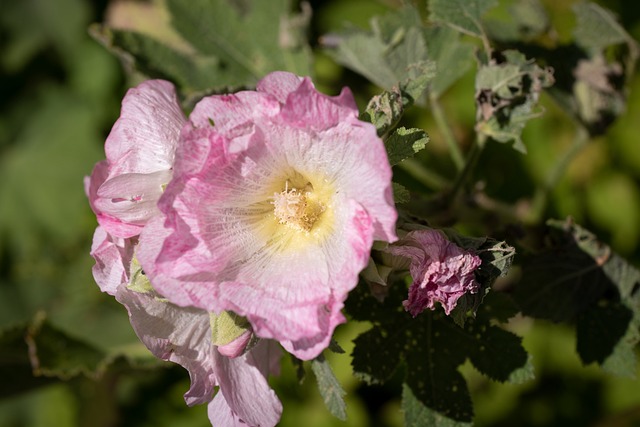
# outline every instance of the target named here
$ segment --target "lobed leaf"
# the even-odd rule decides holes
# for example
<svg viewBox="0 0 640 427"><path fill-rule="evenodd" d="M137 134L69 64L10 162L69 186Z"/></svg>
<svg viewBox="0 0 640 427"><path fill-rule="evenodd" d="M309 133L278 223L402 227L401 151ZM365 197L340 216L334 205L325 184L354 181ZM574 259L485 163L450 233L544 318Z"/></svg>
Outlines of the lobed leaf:
<svg viewBox="0 0 640 427"><path fill-rule="evenodd" d="M522 269L522 278L512 294L525 315L559 321L576 322L578 339L577 350L584 363L596 362L606 369L621 375L633 376L635 372L634 348L640 340L639 326L640 322L640 272L621 258L588 231L570 221L549 220L547 224L549 228L547 239L550 243L541 252L524 258Z"/></svg>
<svg viewBox="0 0 640 427"><path fill-rule="evenodd" d="M372 298L364 286L360 286L351 293L346 304L347 312L359 319L366 319L366 308L374 314L367 319L373 321L374 327L356 338L352 364L356 376L370 383L383 383L390 379L403 360L405 365L405 385L410 388L412 394L423 406L440 414L446 422L470 422L473 415L472 404L465 380L457 370L468 357L478 369L497 381L523 380L526 376L523 372L531 372L528 357L521 345L521 339L511 333L491 324L488 318L480 317L468 320L464 328L460 327L440 310L425 312L414 318L402 309L402 300L406 298L406 287L397 282L389 284L389 293L382 303ZM410 410L421 412L420 406L413 405Z"/></svg>
<svg viewBox="0 0 640 427"><path fill-rule="evenodd" d="M414 6L408 4L398 10L382 16L377 16L372 19L370 24L371 30L350 29L326 38L335 41L329 45L325 43L329 48L328 53L339 63L357 72L384 89L389 90L396 86L401 82L419 77L420 70L414 69L427 59L427 50L422 30L422 24L419 13ZM419 87L409 92L413 99L417 99L421 94Z"/></svg>

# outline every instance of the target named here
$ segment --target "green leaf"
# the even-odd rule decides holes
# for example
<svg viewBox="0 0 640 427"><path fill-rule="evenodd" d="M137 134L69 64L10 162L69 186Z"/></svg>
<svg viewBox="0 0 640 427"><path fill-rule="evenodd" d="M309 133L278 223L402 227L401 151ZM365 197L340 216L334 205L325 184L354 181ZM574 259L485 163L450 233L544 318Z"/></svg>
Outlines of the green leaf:
<svg viewBox="0 0 640 427"><path fill-rule="evenodd" d="M471 427L473 424L469 422L460 422L444 416L423 404L415 395L411 388L405 382L402 389L402 411L404 414L404 423L405 427L421 427L425 426L438 427Z"/></svg>
<svg viewBox="0 0 640 427"><path fill-rule="evenodd" d="M604 268L611 260L611 251L609 247L600 243L592 233L570 222L551 220L547 221L550 244L540 253L525 257L522 264L522 278L513 295L525 315L549 319L555 321L570 321L597 301L607 290L615 290L617 282L622 284L637 281L637 270L629 268L624 271L619 265L609 272Z"/></svg>
<svg viewBox="0 0 640 427"><path fill-rule="evenodd" d="M410 192L403 185L393 182L392 183L393 192L394 198L394 203L399 204L406 203L410 201Z"/></svg>
<svg viewBox="0 0 640 427"><path fill-rule="evenodd" d="M29 355L34 374L38 376L42 375L66 380L81 374L86 376L95 377L104 367L103 363L107 355L102 351L84 342L66 335L50 324L49 324L42 315L37 317L29 327L25 339L29 348Z"/></svg>
<svg viewBox="0 0 640 427"><path fill-rule="evenodd" d="M395 88L389 91L386 91L379 95L374 96L369 102L364 112L360 115L360 119L372 123L375 127L379 136L383 136L390 132L400 119L404 111L405 106L401 92L399 88Z"/></svg>
<svg viewBox="0 0 640 427"><path fill-rule="evenodd" d="M449 27L431 27L425 29L425 38L427 43L428 57L436 63L437 67L437 71L429 86L431 96L438 98L452 85L464 75L473 64L473 53L474 47L470 44L460 42L460 34Z"/></svg>
<svg viewBox="0 0 640 427"><path fill-rule="evenodd" d="M191 96L195 93L201 92L213 87L237 84L236 79L230 79L228 75L219 71L220 63L216 57L190 53L182 52L163 42L141 33L111 29L105 26L94 25L89 29L92 36L127 64L149 78L161 78L175 82L186 96Z"/></svg>
<svg viewBox="0 0 640 427"><path fill-rule="evenodd" d="M517 370L527 367L528 357L521 345L520 338L496 326L491 325L488 320L480 317L468 320L464 329L457 326L451 318L444 315L443 310L427 311L413 318L402 308L402 300L406 298L406 288L400 282L389 285L389 293L382 303L372 298L364 286L360 286L351 293L346 304L347 312L357 319L373 321L374 327L356 338L352 364L356 376L370 383L382 383L391 378L401 361L405 360L405 381L417 399L424 405L455 421L467 422L472 420L473 409L465 381L458 371L459 366L468 358L482 372L499 381L508 381Z"/></svg>
<svg viewBox="0 0 640 427"><path fill-rule="evenodd" d="M521 282L517 286L513 295L524 314L556 321L576 321L578 338L577 349L584 363L597 362L606 369L617 374L631 376L636 373L634 349L640 339L639 327L640 323L640 272L612 251L587 230L569 221L550 220L547 224L549 228L547 239L548 245L539 253L526 257L523 262Z"/></svg>
<svg viewBox="0 0 640 427"><path fill-rule="evenodd" d="M460 32L473 36L482 37L484 33L481 21L485 12L497 5L497 0L429 0L428 5L430 12L430 18L432 21L448 25Z"/></svg>
<svg viewBox="0 0 640 427"><path fill-rule="evenodd" d="M330 39L336 41L327 52L339 63L355 71L386 90L391 90L402 82L402 91L414 101L420 97L434 73L434 64L427 62L427 52L422 23L418 12L412 5L408 4L399 10L371 19L371 31L351 29L336 35L332 35Z"/></svg>
<svg viewBox="0 0 640 427"><path fill-rule="evenodd" d="M540 115L540 111L535 110L539 95L543 88L550 86L554 80L550 70L541 68L532 61L526 59L524 55L516 51L504 51L499 61L492 60L489 64L481 66L476 76L476 92L477 118L476 131L500 142L514 141L514 148L525 153L526 149L521 139L521 133L527 121Z"/></svg>
<svg viewBox="0 0 640 427"><path fill-rule="evenodd" d="M423 130L414 128L410 129L406 129L405 127L400 127L395 130L384 142L390 164L393 166L406 159L413 156L424 148L429 141L429 137Z"/></svg>
<svg viewBox="0 0 640 427"><path fill-rule="evenodd" d="M26 330L26 325L16 325L0 331L0 347L2 350L0 353L0 375L3 379L0 389L0 398L9 397L28 390L50 384L56 379L40 376L34 376L28 352L28 347L25 340Z"/></svg>
<svg viewBox="0 0 640 427"><path fill-rule="evenodd" d="M311 365L313 371L316 377L319 391L328 410L338 419L345 421L347 416L346 411L346 405L344 401L344 396L346 393L338 381L327 361L320 354L316 359L312 360Z"/></svg>
<svg viewBox="0 0 640 427"><path fill-rule="evenodd" d="M168 0L167 5L171 14L173 27L201 54L218 58L219 62L218 71L226 76L225 81L234 81L235 85L243 85L252 84L269 72L279 70L286 70L301 75L310 75L310 52L302 35L306 24L304 16L291 16L291 0L274 0L269 2L250 0L240 2L227 0L194 0L187 2L180 0Z"/></svg>
<svg viewBox="0 0 640 427"><path fill-rule="evenodd" d="M92 35L123 60L126 66L133 68L148 77L165 78L177 83L180 91L190 102L206 93L252 86L262 77L272 71L285 70L301 75L311 75L311 53L305 35L311 10L304 2L301 15L291 14L291 0L274 0L269 2L250 0L240 2L232 0L194 0L187 2L180 0L167 0L166 5L173 27L160 34L119 30L96 26L92 27Z"/></svg>
<svg viewBox="0 0 640 427"><path fill-rule="evenodd" d="M579 314L577 321L577 350L583 362L587 364L594 362L602 364L626 332L633 315L632 311L622 304L603 300Z"/></svg>
<svg viewBox="0 0 640 427"><path fill-rule="evenodd" d="M594 3L585 1L574 4L573 8L577 21L574 31L575 40L578 45L588 50L593 50L600 51L609 46L626 42L630 40L630 37L611 12Z"/></svg>
<svg viewBox="0 0 640 427"><path fill-rule="evenodd" d="M135 256L132 260L130 268L131 274L131 278L129 284L127 284L127 288L135 292L142 293L146 293L153 292L154 290L148 278L145 274L137 259Z"/></svg>

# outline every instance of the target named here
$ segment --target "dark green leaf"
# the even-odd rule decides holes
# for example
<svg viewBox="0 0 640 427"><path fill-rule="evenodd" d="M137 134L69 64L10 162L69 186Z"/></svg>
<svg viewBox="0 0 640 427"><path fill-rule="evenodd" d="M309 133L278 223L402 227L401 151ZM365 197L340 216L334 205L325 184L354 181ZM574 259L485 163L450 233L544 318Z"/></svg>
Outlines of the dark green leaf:
<svg viewBox="0 0 640 427"><path fill-rule="evenodd" d="M482 17L486 11L497 5L497 0L429 0L428 5L430 12L430 18L432 21L442 23L450 26L460 32L470 35L480 37L484 35L484 30L481 23Z"/></svg>
<svg viewBox="0 0 640 427"><path fill-rule="evenodd" d="M372 298L364 286L360 286L350 295L346 305L347 310L353 317L366 319L366 310L373 314L367 318L374 322L374 327L356 338L352 362L355 374L370 383L383 383L391 377L402 360L406 363L406 382L415 397L424 405L455 421L471 422L473 411L466 383L458 371L458 367L468 358L482 372L499 381L508 381L517 371L527 368L528 358L520 343L520 338L490 323L485 318L469 319L464 329L457 326L451 318L444 315L441 310L425 312L413 319L402 307L402 300L406 298L407 288L399 282L389 284L389 294L382 303Z"/></svg>
<svg viewBox="0 0 640 427"><path fill-rule="evenodd" d="M625 267L615 261L616 268L609 267L603 268L611 259L611 251L609 247L600 243L592 233L570 222L548 221L550 242L547 248L540 253L526 258L523 263L522 279L514 293L515 300L526 315L551 319L555 321L566 321L571 320L594 303L608 291L614 291L617 287L615 281L626 284L629 289L629 284L638 280L637 270Z"/></svg>
<svg viewBox="0 0 640 427"><path fill-rule="evenodd" d="M26 330L26 325L17 325L0 331L0 347L2 350L0 353L0 375L3 380L0 389L0 398L16 395L18 393L52 383L56 379L39 376L34 376L33 371L29 357L27 344L25 340Z"/></svg>
<svg viewBox="0 0 640 427"><path fill-rule="evenodd" d="M220 65L217 57L181 52L164 43L144 34L129 31L113 30L107 27L94 25L91 29L91 34L106 47L118 56L124 61L149 78L162 78L175 82L187 97L214 87L237 84L237 81L219 70Z"/></svg>
<svg viewBox="0 0 640 427"><path fill-rule="evenodd" d="M542 35L549 30L551 25L549 17L544 7L539 0L521 0L513 3L508 7L509 15L507 20L486 20L484 24L487 31L492 39L511 42L528 41Z"/></svg>
<svg viewBox="0 0 640 427"><path fill-rule="evenodd" d="M404 414L404 422L406 427L421 427L425 426L438 427L471 427L473 423L467 422L460 422L444 416L426 406L417 398L411 388L407 384L403 384L402 397L402 410Z"/></svg>
<svg viewBox="0 0 640 427"><path fill-rule="evenodd" d="M322 355L311 361L311 367L316 377L320 393L327 408L334 416L343 421L346 420L346 406L344 400L344 396L346 393L338 381L327 361L326 361Z"/></svg>
<svg viewBox="0 0 640 427"><path fill-rule="evenodd" d="M586 310L578 316L577 323L577 350L583 362L587 364L594 362L601 364L611 355L614 349L626 332L633 315L632 311L622 304L604 300Z"/></svg>
<svg viewBox="0 0 640 427"><path fill-rule="evenodd" d="M394 202L397 204L401 204L406 203L410 201L410 193L405 187L400 184L393 182L392 185L393 186Z"/></svg>
<svg viewBox="0 0 640 427"><path fill-rule="evenodd" d="M410 129L406 129L405 127L400 127L395 130L384 142L389 161L392 166L408 158L413 156L424 148L429 141L429 137L423 130L414 128Z"/></svg>
<svg viewBox="0 0 640 427"><path fill-rule="evenodd" d="M104 352L84 342L68 336L51 325L42 317L37 317L29 327L25 338L29 348L29 354L34 374L63 379L68 379L81 374L88 376L96 376L102 364L106 357Z"/></svg>

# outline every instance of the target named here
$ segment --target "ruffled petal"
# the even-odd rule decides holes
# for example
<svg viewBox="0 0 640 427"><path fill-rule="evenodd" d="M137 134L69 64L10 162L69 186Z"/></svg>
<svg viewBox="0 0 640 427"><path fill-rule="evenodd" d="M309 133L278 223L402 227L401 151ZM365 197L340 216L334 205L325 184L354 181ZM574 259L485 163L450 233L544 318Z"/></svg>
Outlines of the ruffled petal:
<svg viewBox="0 0 640 427"><path fill-rule="evenodd" d="M239 419L252 426L270 427L276 425L280 419L282 411L282 405L275 393L270 387L266 379L270 366L274 360L279 361L281 353L277 347L271 342L262 340L249 352L239 358L228 358L219 354L216 355L217 372L220 385L220 391L232 412L238 415Z"/></svg>
<svg viewBox="0 0 640 427"><path fill-rule="evenodd" d="M131 261L133 250L132 246L127 240L109 235L102 227L97 227L94 234L91 251L91 255L96 262L92 269L93 275L96 282L102 291L111 295L115 295L119 286L129 282L129 266Z"/></svg>
<svg viewBox="0 0 640 427"><path fill-rule="evenodd" d="M172 174L170 170L164 170L147 174L128 173L119 175L104 182L97 191L97 197L94 203L97 209L104 214L116 218L122 222L133 225L144 225L150 218L158 213L157 203L163 192L163 186L169 182Z"/></svg>
<svg viewBox="0 0 640 427"><path fill-rule="evenodd" d="M302 82L303 78L288 72L276 71L266 76L261 80L258 83L256 88L258 92L262 92L271 95L276 98L276 100L282 104L286 103L289 94L296 91Z"/></svg>
<svg viewBox="0 0 640 427"><path fill-rule="evenodd" d="M159 80L149 80L128 91L123 100L120 118L115 123L105 143L105 150L107 158L111 166L110 177L125 173L147 173L171 169L175 150L181 129L186 120L178 102L174 86L170 82Z"/></svg>
<svg viewBox="0 0 640 427"><path fill-rule="evenodd" d="M305 78L295 91L288 94L281 116L289 125L297 128L312 129L316 131L321 131L337 125L343 121L357 119L358 113L357 106L350 90L345 86L338 97L331 97L318 92L309 78Z"/></svg>
<svg viewBox="0 0 640 427"><path fill-rule="evenodd" d="M116 299L127 308L132 326L139 338L156 357L180 364L188 370L191 380L191 387L185 395L185 401L189 405L209 402L213 395L215 383L215 366L214 355L215 351L211 343L211 333L209 323L209 313L193 308L187 308L179 307L164 301L151 293L144 294L132 291L123 286L118 289Z"/></svg>

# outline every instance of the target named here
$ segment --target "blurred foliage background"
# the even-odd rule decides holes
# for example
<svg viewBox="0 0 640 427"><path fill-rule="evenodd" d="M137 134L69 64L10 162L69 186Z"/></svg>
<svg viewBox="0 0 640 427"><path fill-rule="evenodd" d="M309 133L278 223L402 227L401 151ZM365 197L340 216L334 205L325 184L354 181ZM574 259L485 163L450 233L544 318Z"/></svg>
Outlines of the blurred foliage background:
<svg viewBox="0 0 640 427"><path fill-rule="evenodd" d="M154 361L132 332L124 309L111 298L100 293L91 276L90 244L96 222L83 193L83 178L104 155L102 144L119 113L120 101L130 84L119 61L88 35L88 25L106 20L115 2L80 0L0 0L0 279L0 427L147 426L208 426L206 407L186 408L181 396L188 389L188 375L182 368ZM640 381L609 376L594 366L583 366L575 352L575 336L558 325L520 319L511 325L533 357L537 380L521 385L499 385L485 379L469 365L462 368L470 382L478 426L640 426ZM637 135L640 112L640 76L634 76L627 111L604 136L594 139L575 157L553 192L544 216L560 218L571 216L595 233L636 266L640 265L640 152ZM526 156L500 144L489 144L479 162L477 177L491 193L512 206L527 206L537 185L545 179L554 160L570 146L576 129L564 112L545 94L542 101L547 113L527 125L523 138L529 152ZM380 89L335 63L318 47L319 36L344 27L345 22L366 29L370 18L398 5L394 0L312 0L310 39L315 58L314 72L319 89L335 95L343 84L351 86L361 106ZM362 386L352 375L349 363L350 341L368 326L354 323L338 328L337 340L348 353L327 355L347 392L348 426L394 426L403 424L399 401L400 381L381 387ZM292 363L285 359L282 376L271 381L284 405L282 426L345 426L326 411L310 373L303 385L298 384ZM473 70L441 99L446 115L459 141L470 143L475 119ZM428 132L432 141L418 158L426 167L445 176L453 170L446 147L428 110L415 106L403 120ZM623 25L637 41L640 37L640 10L632 1L612 0L598 2L618 14ZM574 22L570 0L543 1L561 38L569 35ZM417 190L430 192L406 167L395 172ZM142 14L149 26L162 17Z"/></svg>

